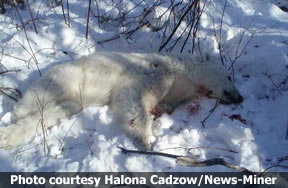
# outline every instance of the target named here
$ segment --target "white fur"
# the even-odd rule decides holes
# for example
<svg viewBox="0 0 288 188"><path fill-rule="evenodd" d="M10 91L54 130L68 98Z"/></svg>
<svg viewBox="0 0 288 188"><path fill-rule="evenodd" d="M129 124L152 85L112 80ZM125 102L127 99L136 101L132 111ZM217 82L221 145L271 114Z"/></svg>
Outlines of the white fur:
<svg viewBox="0 0 288 188"><path fill-rule="evenodd" d="M174 109L178 105L186 101L194 98L200 95L198 91L201 86L214 92L211 97L221 98L229 103L232 95L235 99L240 96L232 82L228 80L228 74L225 68L218 62L214 62L208 57L203 57L186 55L166 54L147 54L125 53L99 52L81 58L73 63L58 65L51 69L45 74L29 89L21 100L15 105L14 116L14 124L0 130L0 143L11 146L15 146L32 139L35 134L42 131L40 124L44 123L47 128L57 124L60 119L67 117L80 112L82 107L94 105L110 105L113 116L115 120L128 135L132 137L137 145L146 149L151 147L148 137L152 136L152 117L150 112L157 107L159 109L164 106ZM223 95L224 90L228 91L231 96L225 99Z"/></svg>

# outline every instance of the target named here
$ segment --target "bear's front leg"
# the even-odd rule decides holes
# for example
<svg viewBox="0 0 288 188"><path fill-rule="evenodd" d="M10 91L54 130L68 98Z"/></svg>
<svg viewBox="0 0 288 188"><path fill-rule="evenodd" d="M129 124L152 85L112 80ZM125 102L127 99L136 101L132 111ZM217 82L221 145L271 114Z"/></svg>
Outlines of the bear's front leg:
<svg viewBox="0 0 288 188"><path fill-rule="evenodd" d="M157 104L157 96L152 92L148 89L130 86L130 87L121 88L117 93L112 96L111 105L113 116L115 122L120 125L127 135L132 138L134 143L139 149L150 150L152 145L151 141L155 138L154 137L152 131L152 127L153 119L150 113L151 109L155 108Z"/></svg>

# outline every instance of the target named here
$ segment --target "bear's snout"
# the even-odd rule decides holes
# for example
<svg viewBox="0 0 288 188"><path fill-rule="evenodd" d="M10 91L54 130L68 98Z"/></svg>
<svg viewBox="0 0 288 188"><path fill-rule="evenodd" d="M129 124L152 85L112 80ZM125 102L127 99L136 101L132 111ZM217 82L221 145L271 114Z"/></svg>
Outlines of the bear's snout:
<svg viewBox="0 0 288 188"><path fill-rule="evenodd" d="M222 99L221 99L220 103L225 104L239 104L243 102L243 97L238 93L240 92L229 92L225 90L224 90Z"/></svg>
<svg viewBox="0 0 288 188"><path fill-rule="evenodd" d="M232 102L234 104L239 104L243 102L243 98L240 94L237 98L238 99L233 99Z"/></svg>
<svg viewBox="0 0 288 188"><path fill-rule="evenodd" d="M238 99L238 103L242 103L244 101L242 96L240 94L240 97Z"/></svg>

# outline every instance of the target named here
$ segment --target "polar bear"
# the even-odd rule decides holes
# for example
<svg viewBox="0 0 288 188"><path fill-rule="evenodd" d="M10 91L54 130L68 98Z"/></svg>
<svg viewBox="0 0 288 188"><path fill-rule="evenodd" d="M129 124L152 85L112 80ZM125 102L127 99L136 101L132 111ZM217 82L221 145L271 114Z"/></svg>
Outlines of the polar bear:
<svg viewBox="0 0 288 188"><path fill-rule="evenodd" d="M17 146L32 139L36 132L41 132L41 122L47 128L57 124L61 118L68 117L80 112L83 107L95 105L109 105L113 118L126 134L132 138L134 142L139 148L147 150L151 149L150 139L153 135L152 131L153 113L158 112L171 111L180 104L187 101L202 95L219 99L225 104L240 103L244 100L232 82L227 71L220 62L214 60L207 55L203 56L178 54L151 54L129 53L103 52L97 52L71 63L57 65L52 68L46 73L28 89L23 97L14 107L14 117L13 124L0 130L0 143L9 146Z"/></svg>

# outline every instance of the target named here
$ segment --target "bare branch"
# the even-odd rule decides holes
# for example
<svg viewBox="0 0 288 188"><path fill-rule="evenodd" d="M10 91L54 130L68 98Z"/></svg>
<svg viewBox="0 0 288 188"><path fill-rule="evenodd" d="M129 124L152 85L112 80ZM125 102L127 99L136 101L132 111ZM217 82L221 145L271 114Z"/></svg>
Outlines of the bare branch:
<svg viewBox="0 0 288 188"><path fill-rule="evenodd" d="M91 4L92 0L89 0L88 14L87 17L86 29L86 33L85 37L86 35L86 41L88 39L88 35L89 23L90 16Z"/></svg>
<svg viewBox="0 0 288 188"><path fill-rule="evenodd" d="M121 148L122 153L127 154L137 154L150 155L154 155L166 157L171 158L175 158L175 159L179 157L185 157L183 156L176 155L160 152L146 151L130 150L126 149L122 147L118 147L120 150Z"/></svg>
<svg viewBox="0 0 288 188"><path fill-rule="evenodd" d="M25 25L21 16L21 14L20 14L18 9L16 5L15 8L15 9L18 16L22 24L26 38L27 42L28 45L32 54L33 60L34 58L35 64L36 66L40 76L42 76L42 74L38 65L39 63L35 55L29 40Z"/></svg>
<svg viewBox="0 0 288 188"><path fill-rule="evenodd" d="M149 151L145 151L129 150L122 147L118 147L120 150L121 148L122 153L127 154L135 154L152 155L161 156L176 159L176 163L182 166L193 167L204 167L217 165L221 165L235 170L240 172L244 172L250 174L254 174L254 172L252 172L245 168L226 162L224 159L220 158L215 158L207 160L201 161L195 158L197 157L192 157L176 155L160 152Z"/></svg>
<svg viewBox="0 0 288 188"><path fill-rule="evenodd" d="M178 157L176 161L176 163L182 166L193 167L203 167L219 165L226 166L224 167L230 168L239 172L244 172L250 174L254 174L254 173L245 168L226 162L224 159L220 158L215 158L203 161L199 161L194 159L190 157Z"/></svg>
<svg viewBox="0 0 288 188"><path fill-rule="evenodd" d="M83 131L85 138L85 140L91 153L92 156L94 153L93 151L87 135L85 127L85 122L83 108L84 108L83 105L82 91L82 87L80 86L79 87L80 104L81 108L82 121L82 125Z"/></svg>
<svg viewBox="0 0 288 188"><path fill-rule="evenodd" d="M167 40L164 42L165 43L161 45L158 51L159 52L161 52L163 48L167 45L177 30L178 28L179 27L186 16L191 10L195 3L197 3L195 4L199 3L200 0L194 0L187 9L181 17L177 24L174 28Z"/></svg>
<svg viewBox="0 0 288 188"><path fill-rule="evenodd" d="M71 26L70 15L69 2L69 0L67 0L66 4L67 8L68 24L69 28Z"/></svg>
<svg viewBox="0 0 288 188"><path fill-rule="evenodd" d="M97 12L98 27L100 28L100 23L101 25L100 18L100 12L98 2L99 1L95 0L95 1Z"/></svg>
<svg viewBox="0 0 288 188"><path fill-rule="evenodd" d="M0 93L1 93L6 96L15 101L16 102L19 100L17 99L22 97L22 95L21 93L18 89L5 87L0 87Z"/></svg>
<svg viewBox="0 0 288 188"><path fill-rule="evenodd" d="M29 0L27 0L27 4L29 11L30 15L33 25L35 33L38 34L38 33L35 23L34 19L30 6Z"/></svg>
<svg viewBox="0 0 288 188"><path fill-rule="evenodd" d="M67 24L65 13L64 9L63 0L61 0L61 7L64 20L65 24Z"/></svg>
<svg viewBox="0 0 288 188"><path fill-rule="evenodd" d="M216 109L219 104L219 102L221 101L217 100L214 106L209 112L209 113L201 122L203 128L205 128L205 123L207 120Z"/></svg>
<svg viewBox="0 0 288 188"><path fill-rule="evenodd" d="M135 32L149 23L150 22L144 22L146 23L141 23L143 24L139 25L134 29L126 32L122 32L119 34L115 36L105 40L99 41L96 43L101 44L102 44L106 42L112 41L117 39L120 38L121 35L126 35L127 37L125 38L128 38L132 36Z"/></svg>

